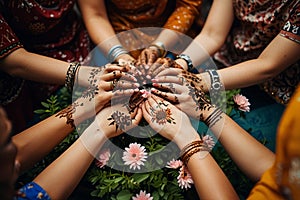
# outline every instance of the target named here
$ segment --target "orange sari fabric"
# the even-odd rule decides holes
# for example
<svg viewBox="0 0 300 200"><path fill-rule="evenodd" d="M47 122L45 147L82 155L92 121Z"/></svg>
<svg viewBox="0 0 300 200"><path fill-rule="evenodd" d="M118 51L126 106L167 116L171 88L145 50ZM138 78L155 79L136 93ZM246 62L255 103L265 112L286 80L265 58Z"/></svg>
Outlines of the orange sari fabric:
<svg viewBox="0 0 300 200"><path fill-rule="evenodd" d="M147 27L160 27L169 29L183 33L187 34L192 37L196 36L201 28L199 24L200 14L200 9L202 4L202 0L133 0L106 0L106 6L107 10L111 23L114 28L116 32L124 31L136 28Z"/></svg>
<svg viewBox="0 0 300 200"><path fill-rule="evenodd" d="M261 179L253 189L250 194L249 199L251 200L270 199L274 200L279 199L300 199L300 130L300 84L295 93L291 99L284 113L279 125L277 136L276 155L276 159L274 164L269 170L265 172Z"/></svg>

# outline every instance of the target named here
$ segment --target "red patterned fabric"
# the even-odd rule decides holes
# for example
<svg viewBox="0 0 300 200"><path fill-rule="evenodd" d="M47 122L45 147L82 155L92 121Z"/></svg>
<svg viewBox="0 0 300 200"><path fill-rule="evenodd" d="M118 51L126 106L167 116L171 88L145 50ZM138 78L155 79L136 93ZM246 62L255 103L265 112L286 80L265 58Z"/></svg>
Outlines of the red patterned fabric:
<svg viewBox="0 0 300 200"><path fill-rule="evenodd" d="M22 47L31 52L55 58L69 62L74 61L83 61L91 50L92 46L82 21L75 8L75 0L0 0L0 34L1 39L0 48L0 60L15 50ZM0 104L5 105L10 104L17 99L23 85L28 85L28 89L31 93L32 98L37 102L54 92L59 86L48 85L26 81L10 76L0 70Z"/></svg>
<svg viewBox="0 0 300 200"><path fill-rule="evenodd" d="M285 1L279 0L256 0L250 1L238 0L234 0L233 5L236 21L227 39L226 45L223 46L220 51L215 54L214 58L225 66L230 66L246 60L257 58L274 37L279 34L300 44L300 26L299 11L300 9L299 0L289 0ZM272 80L262 84L262 88L279 102L285 104L288 102L297 85L300 81L300 66L299 62L291 66L285 71Z"/></svg>

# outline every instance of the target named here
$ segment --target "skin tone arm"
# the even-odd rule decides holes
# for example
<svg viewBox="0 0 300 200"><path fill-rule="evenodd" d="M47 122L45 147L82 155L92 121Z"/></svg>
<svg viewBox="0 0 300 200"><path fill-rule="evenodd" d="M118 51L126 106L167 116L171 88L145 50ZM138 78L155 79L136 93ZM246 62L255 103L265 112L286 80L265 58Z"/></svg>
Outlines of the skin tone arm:
<svg viewBox="0 0 300 200"><path fill-rule="evenodd" d="M238 199L238 197L229 181L218 165L210 154L205 152L198 152L192 156L188 163L188 168L193 178L195 185L197 191L200 198L207 199ZM157 106L159 102L163 101L163 100L152 95L144 104L142 108L144 117L148 122L154 130L159 131L159 135L160 134L170 140L174 141L178 146L181 151L187 144L189 144L195 140L199 140L200 138L198 134L194 129L191 124L188 117L182 112L174 106L166 101L164 101L164 105L171 110L171 116L176 123L170 123L160 124L155 121L153 122L151 121L154 116L155 118L155 109L161 109L161 106Z"/></svg>
<svg viewBox="0 0 300 200"><path fill-rule="evenodd" d="M222 113L216 117L216 122L214 125L210 125L209 127L219 140L234 161L247 176L254 181L258 181L263 173L273 164L275 158L274 154L243 129L224 113ZM157 83L152 84L158 89L152 89L151 92L162 97L171 102L188 115L194 118L205 122L207 118L217 107L210 105L208 101L204 97L204 93L195 88L193 89L187 81L183 84ZM168 93L159 91L159 89L174 91L174 93ZM182 83L182 78L174 77L173 81L178 80L178 83ZM202 94L203 96L198 96L195 94ZM172 90L172 88L176 88L176 91ZM167 80L172 80L171 77ZM257 162L253 162L254 159Z"/></svg>
<svg viewBox="0 0 300 200"><path fill-rule="evenodd" d="M232 3L232 0L214 0L210 9L209 13L202 30L199 35L195 37L193 41L182 53L190 56L191 60L193 61L193 65L196 66L201 63L210 56L212 55L223 45L232 25L234 19ZM181 65L185 69L187 69L187 63L182 59L177 59L176 62ZM199 53L199 46L206 50L203 54ZM197 51L194 50L197 49Z"/></svg>
<svg viewBox="0 0 300 200"><path fill-rule="evenodd" d="M94 0L79 0L78 2L83 18L84 21L88 31L91 38L95 44L101 44L101 48L102 50L105 54L106 55L113 46L120 44L120 41L115 37L113 41L112 39L116 34L113 28L110 23L106 10L105 1L103 0L96 1ZM123 54L117 57L116 62L120 59L131 60L135 60L128 54ZM104 41L109 41L107 42Z"/></svg>
<svg viewBox="0 0 300 200"><path fill-rule="evenodd" d="M57 159L50 165L40 174L36 177L34 181L38 184L44 189L45 189L52 199L67 199L68 197L77 185L88 168L94 159L96 154L107 139L114 137L121 134L124 131L120 129L116 129L116 125L108 125L111 123L106 120L102 120L110 117L112 111L119 110L121 105L120 104L112 107L105 108L97 114L96 119L84 132L78 140ZM142 118L142 111L139 107L136 112L131 115L132 123L130 127L126 127L128 130L138 125L138 124ZM64 179L58 179L58 177L63 175Z"/></svg>
<svg viewBox="0 0 300 200"><path fill-rule="evenodd" d="M223 83L226 90L247 87L253 85L258 84L273 78L281 72L297 61L300 57L299 53L300 45L290 40L279 35L277 35L260 55L257 59L247 61L225 68L218 70L219 75ZM183 53L189 55L192 61L194 66L197 66L210 56L212 56L221 46L224 43L233 21L233 15L232 0L221 1L217 0L214 1L202 31L194 40L191 44ZM208 73L199 73L199 78L205 81L207 85L203 88L207 92L210 87L210 78ZM181 59L175 60L185 69L187 69L187 63ZM203 47L207 53L200 54L194 49L199 49L199 46Z"/></svg>
<svg viewBox="0 0 300 200"><path fill-rule="evenodd" d="M124 73L120 71L122 67L111 66L106 68L99 68L97 79L98 81L98 95L94 95L96 100L92 101L84 96L78 99L70 106L50 117L14 136L12 139L18 149L17 159L21 164L21 170L25 170L33 166L38 161L46 155L68 135L74 128L70 121L74 120L74 125L78 124L87 119L93 116L95 112L97 112L103 108L112 96L111 80L115 78L120 78ZM120 70L118 71L111 71L113 70ZM123 87L126 87L125 83Z"/></svg>
<svg viewBox="0 0 300 200"><path fill-rule="evenodd" d="M18 77L22 78L26 80L30 80L43 83L55 84L64 85L65 81L66 74L69 67L70 63L56 59L33 53L27 51L23 48L19 48L8 55L0 61L0 69L12 76ZM82 76L86 76L90 73L93 68L88 66L82 66L77 70L81 72ZM83 86L88 85L87 79L80 78L79 84Z"/></svg>

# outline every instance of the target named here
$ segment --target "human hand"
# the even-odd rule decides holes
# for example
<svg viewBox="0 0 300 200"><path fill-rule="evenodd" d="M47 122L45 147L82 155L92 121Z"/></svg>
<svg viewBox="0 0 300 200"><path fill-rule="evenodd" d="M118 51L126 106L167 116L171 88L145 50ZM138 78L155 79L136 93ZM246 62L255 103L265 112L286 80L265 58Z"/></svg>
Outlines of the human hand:
<svg viewBox="0 0 300 200"><path fill-rule="evenodd" d="M192 126L190 121L186 114L177 108L169 102L161 98L154 95L152 95L142 104L143 115L145 119L153 129L164 137L170 140L175 142L180 148L184 147L187 144L196 139L199 139L200 137L197 133Z"/></svg>
<svg viewBox="0 0 300 200"><path fill-rule="evenodd" d="M152 80L154 88L151 89L151 93L155 94L173 103L177 107L190 116L197 119L201 121L205 121L211 108L214 107L210 102L210 101L206 96L204 92L201 87L194 86L194 82L186 79L182 76L162 76L164 77L157 78Z"/></svg>
<svg viewBox="0 0 300 200"><path fill-rule="evenodd" d="M122 59L123 63L125 60L128 64L132 64L136 63L136 59L134 58L129 54L122 54L118 56L115 61L119 63Z"/></svg>
<svg viewBox="0 0 300 200"><path fill-rule="evenodd" d="M141 67L138 69L142 71L142 72L146 72L153 63L158 59L159 55L160 54L159 49L151 47L147 48L145 48L140 54L137 60L137 66Z"/></svg>
<svg viewBox="0 0 300 200"><path fill-rule="evenodd" d="M110 101L113 95L118 96L124 96L131 95L135 88L139 88L139 84L135 83L137 79L132 75L124 71L128 70L122 67L115 65L107 65L102 68L94 68L90 71L90 75L88 79L89 85L84 91L79 90L81 89L75 90L78 97L80 92L81 93L80 97L71 105L66 110L61 112L60 115L71 115L70 121L72 119L78 124L87 119L94 116L104 107L110 104Z"/></svg>
<svg viewBox="0 0 300 200"><path fill-rule="evenodd" d="M133 112L130 112L128 108L123 104L125 103L118 103L120 104L115 104L105 108L99 112L96 116L97 123L99 128L101 132L105 134L107 138L111 138L117 136L122 133L127 131L137 126L141 120L142 118L142 111L140 107L136 107Z"/></svg>

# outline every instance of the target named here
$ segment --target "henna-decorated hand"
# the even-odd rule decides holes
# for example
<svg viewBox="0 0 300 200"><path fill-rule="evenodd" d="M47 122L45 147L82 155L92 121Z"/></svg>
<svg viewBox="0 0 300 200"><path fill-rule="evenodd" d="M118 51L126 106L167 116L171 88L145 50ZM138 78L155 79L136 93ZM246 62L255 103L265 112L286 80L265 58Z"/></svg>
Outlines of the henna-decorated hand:
<svg viewBox="0 0 300 200"><path fill-rule="evenodd" d="M121 54L121 55L117 57L115 61L119 63L122 59L123 63L125 61L129 64L137 63L136 62L135 58L134 58L129 54Z"/></svg>
<svg viewBox="0 0 300 200"><path fill-rule="evenodd" d="M173 67L160 72L160 73L155 76L155 81L158 82L167 82L178 83L182 82L182 78L183 78L192 85L198 89L200 89L205 92L208 92L208 87L205 80L202 79L204 73L196 74L195 74L179 68L180 67Z"/></svg>
<svg viewBox="0 0 300 200"><path fill-rule="evenodd" d="M102 110L97 114L96 119L100 130L109 138L114 137L135 127L138 125L142 118L142 112L141 108L137 107L134 111L135 112L129 112L128 108L122 104L115 104L108 107L107 107Z"/></svg>
<svg viewBox="0 0 300 200"><path fill-rule="evenodd" d="M181 148L192 141L199 138L199 136L192 126L190 121L186 114L181 111L169 102L161 98L154 95L152 95L148 100L144 102L142 107L143 115L145 119L153 129L166 138L173 141Z"/></svg>
<svg viewBox="0 0 300 200"><path fill-rule="evenodd" d="M151 93L155 94L173 103L177 107L190 116L204 122L205 118L206 120L207 115L210 111L210 108L213 107L203 91L193 85L184 78L183 77L169 76L165 76L163 80L168 82L159 83L157 82L153 83L154 88L151 89Z"/></svg>

